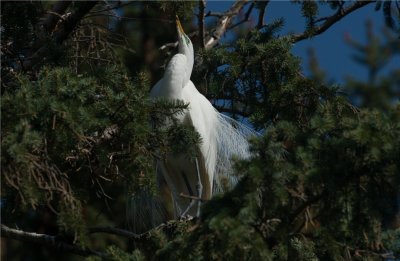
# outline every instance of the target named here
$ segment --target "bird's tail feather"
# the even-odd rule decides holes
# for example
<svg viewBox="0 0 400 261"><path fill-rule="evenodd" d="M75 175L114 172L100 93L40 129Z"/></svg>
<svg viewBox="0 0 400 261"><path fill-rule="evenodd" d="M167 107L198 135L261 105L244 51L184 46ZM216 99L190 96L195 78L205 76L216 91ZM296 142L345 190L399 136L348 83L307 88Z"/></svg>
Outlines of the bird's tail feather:
<svg viewBox="0 0 400 261"><path fill-rule="evenodd" d="M247 159L251 156L248 139L253 136L259 136L259 134L247 126L226 115L217 112L218 126L216 136L218 147L216 167L214 175L213 194L218 194L234 187L240 177L234 175L233 164L234 166L233 158L242 159Z"/></svg>
<svg viewBox="0 0 400 261"><path fill-rule="evenodd" d="M127 224L129 229L135 233L142 233L147 231L163 223L167 220L167 212L163 202L158 195L155 194L148 189L143 189L138 192L132 195L128 196L126 213L127 215Z"/></svg>

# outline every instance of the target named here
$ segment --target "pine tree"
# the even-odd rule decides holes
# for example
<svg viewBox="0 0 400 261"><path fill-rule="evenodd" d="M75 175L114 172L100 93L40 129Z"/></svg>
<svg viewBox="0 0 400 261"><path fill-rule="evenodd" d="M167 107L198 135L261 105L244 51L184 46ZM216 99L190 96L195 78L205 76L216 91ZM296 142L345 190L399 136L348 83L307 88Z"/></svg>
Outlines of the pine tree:
<svg viewBox="0 0 400 261"><path fill-rule="evenodd" d="M369 71L369 80L350 79L340 86L326 81L314 60L314 76L302 76L299 58L292 54L292 44L325 32L343 17L371 3L367 1L343 2L294 1L305 20L305 31L299 34L281 35L283 18L264 25L264 17L269 2L236 1L225 13L204 12L205 2L131 2L124 3L59 1L55 2L6 2L2 4L1 167L1 195L3 256L12 260L39 259L77 260L77 256L88 256L87 260L199 260L381 260L400 257L400 239L398 197L400 189L400 141L399 70L383 74L381 69L400 51L394 1L377 1L376 8L383 11L389 30L380 38L368 26L366 46L348 38L356 53L355 59ZM175 116L187 109L188 103L163 101L153 102L147 98L150 87L162 76L163 68L174 52L174 17L176 13L185 21L196 50L196 62L192 80L202 93L212 100L217 109L249 124L263 134L251 141L254 158L235 162L240 183L232 190L205 203L199 219L170 221L141 235L136 235L126 229L126 196L145 188L163 198L166 191L157 191L154 161L172 151L194 155L201 140L195 130L176 124ZM318 17L320 5L328 5L334 14L325 18ZM223 34L237 29L234 41L221 41ZM11 239L40 243L32 246ZM59 257L59 250L72 254ZM167 128L161 128L166 121L173 123ZM248 27L249 18L258 21ZM210 17L216 17L217 23L208 22ZM41 233L39 237L27 232ZM197 24L191 24L194 16Z"/></svg>

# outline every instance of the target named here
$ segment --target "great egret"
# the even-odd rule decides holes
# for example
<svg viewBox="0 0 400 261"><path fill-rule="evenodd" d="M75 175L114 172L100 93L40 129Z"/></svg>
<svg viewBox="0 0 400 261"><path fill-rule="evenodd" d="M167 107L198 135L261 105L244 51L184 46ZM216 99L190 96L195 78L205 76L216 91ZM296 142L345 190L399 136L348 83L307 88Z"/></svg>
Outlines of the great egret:
<svg viewBox="0 0 400 261"><path fill-rule="evenodd" d="M167 155L164 159L157 161L157 169L164 177L171 191L175 210L175 216L180 217L186 215L199 216L201 199L210 199L213 194L221 192L225 186L232 187L237 181L237 177L232 174L232 157L245 158L250 156L247 137L255 133L252 130L231 118L218 112L206 98L196 88L190 79L194 62L194 54L192 42L185 33L177 16L176 23L178 34L178 53L172 57L166 68L163 78L157 82L150 92L150 97L154 99L160 98L174 100L181 100L189 104L188 109L182 114L178 116L181 124L192 125L201 137L198 157L192 159L185 155ZM151 211L155 216L160 211L156 209ZM140 211L139 205L135 211Z"/></svg>

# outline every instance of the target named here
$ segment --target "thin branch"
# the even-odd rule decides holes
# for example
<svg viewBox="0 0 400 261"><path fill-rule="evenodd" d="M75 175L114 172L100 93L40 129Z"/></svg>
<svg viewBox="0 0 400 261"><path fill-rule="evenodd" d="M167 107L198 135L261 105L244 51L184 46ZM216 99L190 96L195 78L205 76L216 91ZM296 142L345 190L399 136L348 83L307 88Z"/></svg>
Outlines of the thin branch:
<svg viewBox="0 0 400 261"><path fill-rule="evenodd" d="M249 1L250 0L237 0L231 7L227 12L223 14L219 20L218 19L217 26L212 30L211 37L206 41L205 48L209 49L215 46L220 40L223 34L227 31L228 27L229 24L234 16L236 16Z"/></svg>
<svg viewBox="0 0 400 261"><path fill-rule="evenodd" d="M205 46L205 40L204 42L205 34L205 25L204 20L205 16L206 0L199 0L199 8L198 21L199 33L199 37L200 47L203 49Z"/></svg>
<svg viewBox="0 0 400 261"><path fill-rule="evenodd" d="M46 16L42 24L47 32L51 33L55 27L58 21L62 16L68 7L71 3L71 1L57 1L59 2L55 3L52 9Z"/></svg>
<svg viewBox="0 0 400 261"><path fill-rule="evenodd" d="M257 29L261 29L264 25L264 19L266 8L268 5L270 1L268 0L266 1L264 1L260 3L260 10L258 18L257 26L256 27Z"/></svg>
<svg viewBox="0 0 400 261"><path fill-rule="evenodd" d="M100 233L112 234L115 235L124 237L135 240L138 240L149 237L151 234L151 232L159 230L170 225L172 223L168 222L167 223L163 223L158 226L140 234L137 234L123 229L106 226L97 226L88 228L89 234Z"/></svg>
<svg viewBox="0 0 400 261"><path fill-rule="evenodd" d="M204 16L207 17L213 16L215 17L222 18L223 16L230 15L235 15L232 13L228 12L224 13L218 12L214 12L208 11L206 15Z"/></svg>
<svg viewBox="0 0 400 261"><path fill-rule="evenodd" d="M104 233L116 235L132 239L139 239L143 237L144 235L148 234L148 232L141 234L137 234L123 229L111 227L107 227L98 226L94 227L91 227L88 229L90 234L97 233Z"/></svg>
<svg viewBox="0 0 400 261"><path fill-rule="evenodd" d="M57 237L44 234L41 234L14 229L8 227L2 224L1 225L1 237L8 238L31 243L35 243L53 248L55 248L60 251L68 252L82 256L93 256L106 257L108 256L104 253L92 250L88 248L84 248L71 244L64 242Z"/></svg>
<svg viewBox="0 0 400 261"><path fill-rule="evenodd" d="M90 14L99 13L113 10L122 8L122 7L132 4L137 3L134 1L130 1L132 2L123 3L119 2L118 5L112 7L112 6L107 5L107 8L100 10L91 11Z"/></svg>
<svg viewBox="0 0 400 261"><path fill-rule="evenodd" d="M90 13L84 18L97 17L108 17L117 18L119 20L134 20L136 21L140 19L140 18L135 17L131 17L121 16L114 14L97 13L90 14L92 13Z"/></svg>
<svg viewBox="0 0 400 261"><path fill-rule="evenodd" d="M319 23L323 21L325 21L331 17L329 16L325 16L327 17L322 17L315 20L314 23Z"/></svg>
<svg viewBox="0 0 400 261"><path fill-rule="evenodd" d="M294 219L302 212L308 207L317 202L326 194L322 193L311 197L305 201L298 207L289 215L288 216L289 223L293 222Z"/></svg>
<svg viewBox="0 0 400 261"><path fill-rule="evenodd" d="M293 35L291 41L295 43L320 34L324 32L337 22L347 15L360 8L371 3L376 2L375 0L371 1L362 1L360 0L351 5L346 8L341 8L333 15L327 18L323 24L312 29L299 34Z"/></svg>
<svg viewBox="0 0 400 261"><path fill-rule="evenodd" d="M110 59L106 59L97 57L83 56L75 55L73 56L69 56L72 58L78 58L87 60L88 59L97 61L101 61L109 63L110 63L114 62Z"/></svg>
<svg viewBox="0 0 400 261"><path fill-rule="evenodd" d="M245 15L243 19L237 23L229 27L228 30L232 29L244 23L249 21L249 18L252 11L254 7L254 3L251 3L251 4Z"/></svg>
<svg viewBox="0 0 400 261"><path fill-rule="evenodd" d="M208 201L208 199L204 199L194 196L188 195L181 193L179 195L180 197L194 200L199 200L205 202L203 201Z"/></svg>
<svg viewBox="0 0 400 261"><path fill-rule="evenodd" d="M1 237L7 238L25 242L34 243L57 249L57 250L71 253L76 254L82 256L92 256L107 257L106 253L95 251L88 248L83 248L73 244L68 243L63 241L61 237L44 234L40 234L32 232L28 232L11 228L1 223ZM100 226L92 227L88 228L88 234L102 233L111 234L128 238L129 239L138 240L146 238L150 235L152 231L159 230L165 227L170 225L170 223L164 223L154 228L141 234L137 234L123 229L105 226Z"/></svg>
<svg viewBox="0 0 400 261"><path fill-rule="evenodd" d="M354 251L356 257L357 256L362 256L363 254L376 256L385 260L390 259L396 259L397 258L392 252L380 253L367 249L361 249L350 246L344 243L339 242L337 241L332 242L340 246L351 250Z"/></svg>

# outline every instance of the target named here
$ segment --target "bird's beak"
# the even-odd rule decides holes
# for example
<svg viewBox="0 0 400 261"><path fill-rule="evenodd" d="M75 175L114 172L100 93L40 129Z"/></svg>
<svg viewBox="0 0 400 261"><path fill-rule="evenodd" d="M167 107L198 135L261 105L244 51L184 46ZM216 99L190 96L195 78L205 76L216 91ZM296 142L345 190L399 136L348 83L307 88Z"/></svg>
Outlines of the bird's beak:
<svg viewBox="0 0 400 261"><path fill-rule="evenodd" d="M179 36L184 35L185 35L185 33L181 24L178 16L176 16L176 23L177 29Z"/></svg>

